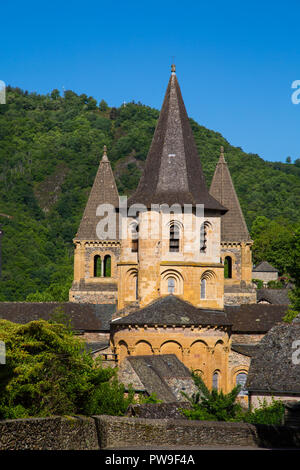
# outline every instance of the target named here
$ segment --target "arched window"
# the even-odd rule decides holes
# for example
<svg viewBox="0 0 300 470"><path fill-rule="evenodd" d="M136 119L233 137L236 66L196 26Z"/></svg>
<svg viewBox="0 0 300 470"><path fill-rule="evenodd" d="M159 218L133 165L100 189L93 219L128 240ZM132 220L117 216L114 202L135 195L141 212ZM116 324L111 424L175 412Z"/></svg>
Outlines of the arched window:
<svg viewBox="0 0 300 470"><path fill-rule="evenodd" d="M215 371L213 375L212 382L212 388L216 390L220 389L219 388L219 372L217 371Z"/></svg>
<svg viewBox="0 0 300 470"><path fill-rule="evenodd" d="M131 229L131 251L137 253L138 251L138 233L139 229L138 224L132 224Z"/></svg>
<svg viewBox="0 0 300 470"><path fill-rule="evenodd" d="M201 291L200 295L201 299L205 299L206 297L206 279L204 278L202 279L201 280Z"/></svg>
<svg viewBox="0 0 300 470"><path fill-rule="evenodd" d="M102 273L102 263L100 255L96 255L94 258L94 277L101 277Z"/></svg>
<svg viewBox="0 0 300 470"><path fill-rule="evenodd" d="M201 277L200 292L200 299L204 299L208 300L215 299L216 297L216 276L214 272L210 270L208 270L203 273Z"/></svg>
<svg viewBox="0 0 300 470"><path fill-rule="evenodd" d="M232 278L232 258L230 256L226 256L224 262L224 277L227 279Z"/></svg>
<svg viewBox="0 0 300 470"><path fill-rule="evenodd" d="M207 249L207 236L208 228L210 227L210 223L206 221L201 225L200 232L200 252L202 253L206 253Z"/></svg>
<svg viewBox="0 0 300 470"><path fill-rule="evenodd" d="M111 257L110 255L106 255L104 259L104 277L111 277Z"/></svg>
<svg viewBox="0 0 300 470"><path fill-rule="evenodd" d="M241 387L241 389L239 393L239 396L247 396L248 394L247 390L246 389L247 374L245 372L241 372L237 374L236 379L236 385L240 385Z"/></svg>
<svg viewBox="0 0 300 470"><path fill-rule="evenodd" d="M180 234L180 229L178 225L176 224L172 224L170 227L169 249L170 252L179 252Z"/></svg>
<svg viewBox="0 0 300 470"><path fill-rule="evenodd" d="M176 282L174 278L173 277L169 277L168 280L168 293L173 294L175 293L175 288Z"/></svg>

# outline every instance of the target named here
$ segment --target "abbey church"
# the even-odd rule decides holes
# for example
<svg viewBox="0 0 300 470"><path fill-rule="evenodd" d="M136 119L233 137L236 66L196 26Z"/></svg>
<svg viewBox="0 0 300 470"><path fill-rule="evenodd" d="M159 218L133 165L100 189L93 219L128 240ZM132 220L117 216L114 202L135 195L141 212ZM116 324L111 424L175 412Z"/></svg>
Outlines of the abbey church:
<svg viewBox="0 0 300 470"><path fill-rule="evenodd" d="M112 310L109 332L109 350L120 366L129 358L173 354L187 367L200 373L209 387L215 386L227 392L237 383L244 383L248 372L253 347L259 342L271 325L283 314L275 305L258 305L256 289L252 282L251 240L226 161L226 155L222 146L210 189L207 185L173 64L164 100L144 169L137 189L126 202L128 211L124 214L106 147L103 154L74 243L74 279L70 292L70 302L80 304L96 304ZM99 227L105 216L100 207L112 208L113 230L99 236Z"/></svg>

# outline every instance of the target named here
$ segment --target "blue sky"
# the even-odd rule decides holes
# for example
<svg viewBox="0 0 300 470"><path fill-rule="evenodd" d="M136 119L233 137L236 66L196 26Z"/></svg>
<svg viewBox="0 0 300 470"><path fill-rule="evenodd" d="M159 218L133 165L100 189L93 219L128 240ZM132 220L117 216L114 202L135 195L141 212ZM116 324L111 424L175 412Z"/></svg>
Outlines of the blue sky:
<svg viewBox="0 0 300 470"><path fill-rule="evenodd" d="M39 93L49 93L53 88L68 89L94 97L98 100L105 99L110 106L118 106L125 101L135 100L160 109L169 77L172 56L175 56L178 77L188 114L200 124L219 132L233 145L242 147L246 152L256 153L266 160L284 161L288 155L294 160L300 157L299 131L300 127L300 106L292 103L292 81L300 79L300 4L295 1L276 2L262 1L182 1L105 1L40 2L30 1L1 2L0 47L0 79L8 84Z"/></svg>

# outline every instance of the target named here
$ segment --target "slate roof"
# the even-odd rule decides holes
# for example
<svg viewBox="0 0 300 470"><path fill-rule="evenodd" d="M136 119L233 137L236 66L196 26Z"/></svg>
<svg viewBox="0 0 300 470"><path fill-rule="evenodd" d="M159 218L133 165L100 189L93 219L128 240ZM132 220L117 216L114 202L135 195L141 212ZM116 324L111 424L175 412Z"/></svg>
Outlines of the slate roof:
<svg viewBox="0 0 300 470"><path fill-rule="evenodd" d="M177 401L177 398L168 382L171 378L174 382L174 379L193 381L189 369L173 354L167 354L165 355L128 356L127 359L143 384L147 393L150 394L155 393L158 399L162 400L165 402L173 402Z"/></svg>
<svg viewBox="0 0 300 470"><path fill-rule="evenodd" d="M231 350L236 352L247 356L250 357L254 356L257 350L257 345L251 344L246 344L232 343L231 348Z"/></svg>
<svg viewBox="0 0 300 470"><path fill-rule="evenodd" d="M174 295L167 295L169 296L162 297L152 302L143 308L119 319L112 321L111 326L118 325L146 325L203 325L228 326L231 324L222 310L204 309L198 308Z"/></svg>
<svg viewBox="0 0 300 470"><path fill-rule="evenodd" d="M172 71L159 118L147 158L143 174L141 178L136 192L129 198L128 205L140 203L149 207L153 204L194 204L204 204L206 209L219 211L223 213L227 210L209 194L205 180L189 120L182 97L176 74Z"/></svg>
<svg viewBox="0 0 300 470"><path fill-rule="evenodd" d="M229 169L225 160L223 147L221 147L221 153L220 158L216 167L210 188L210 194L229 210L228 212L221 217L221 241L250 241L250 236L247 227L239 202L232 180Z"/></svg>
<svg viewBox="0 0 300 470"><path fill-rule="evenodd" d="M293 393L300 394L300 364L293 363L293 354L298 350L292 347L294 342L300 339L300 315L291 323L282 323L273 327L264 337L259 344L255 356L252 358L246 386L249 391L276 393L283 393L288 394Z"/></svg>
<svg viewBox="0 0 300 470"><path fill-rule="evenodd" d="M271 304L283 304L287 305L290 304L290 300L288 295L289 291L289 289L272 289L265 288L261 289L257 289L257 302L264 301L268 302Z"/></svg>
<svg viewBox="0 0 300 470"><path fill-rule="evenodd" d="M263 261L260 263L255 267L254 267L252 271L255 272L278 272L278 270L271 265L271 264L266 261Z"/></svg>
<svg viewBox="0 0 300 470"><path fill-rule="evenodd" d="M287 311L288 305L253 304L243 304L239 306L225 306L225 312L226 312L228 321L232 323L232 333L265 333L271 329L276 323L281 322Z"/></svg>
<svg viewBox="0 0 300 470"><path fill-rule="evenodd" d="M116 304L105 304L101 305L76 303L72 302L0 302L0 319L5 319L15 323L24 324L31 321L40 319L49 320L54 317L57 313L62 312L71 320L71 325L75 330L84 331L109 331L109 325L112 315L116 309Z"/></svg>
<svg viewBox="0 0 300 470"><path fill-rule="evenodd" d="M109 342L105 342L101 341L103 342L86 342L85 345L86 350L90 352L93 354L101 350L105 349L109 346Z"/></svg>
<svg viewBox="0 0 300 470"><path fill-rule="evenodd" d="M98 169L81 221L78 231L74 239L98 240L98 237L96 233L96 229L97 225L102 218L108 214L104 214L102 217L96 215L97 207L101 204L110 204L115 208L119 208L119 196L114 176L112 171L111 166L106 154L106 147L104 153L99 165ZM118 223L116 223L116 237L111 239L119 239Z"/></svg>

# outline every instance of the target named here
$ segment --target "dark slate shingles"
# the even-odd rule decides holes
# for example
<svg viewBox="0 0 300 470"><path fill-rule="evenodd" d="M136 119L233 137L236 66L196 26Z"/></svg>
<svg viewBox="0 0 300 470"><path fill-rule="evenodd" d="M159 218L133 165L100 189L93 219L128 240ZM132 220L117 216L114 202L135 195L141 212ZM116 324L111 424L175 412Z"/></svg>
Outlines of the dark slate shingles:
<svg viewBox="0 0 300 470"><path fill-rule="evenodd" d="M145 307L115 321L113 321L111 325L129 324L146 325L203 325L230 326L230 322L222 310L201 309L194 306L190 303L183 300L178 297L169 294L168 296L159 298Z"/></svg>
<svg viewBox="0 0 300 470"><path fill-rule="evenodd" d="M23 324L39 319L48 320L55 318L62 313L66 315L71 321L71 325L75 330L88 331L109 331L109 323L116 308L116 304L105 304L101 305L67 302L0 302L0 319L5 319L16 323Z"/></svg>
<svg viewBox="0 0 300 470"><path fill-rule="evenodd" d="M204 204L205 208L223 213L228 210L209 194L206 184L200 160L190 124L176 75L172 74L169 81L163 104L150 148L148 154L144 170L136 192L130 197L128 202L129 206L138 203L143 204L149 207L153 204L181 204Z"/></svg>
<svg viewBox="0 0 300 470"><path fill-rule="evenodd" d="M239 306L225 306L225 310L228 320L232 325L232 333L265 333L271 329L276 323L281 322L287 311L288 305L253 304L252 304L243 304Z"/></svg>
<svg viewBox="0 0 300 470"><path fill-rule="evenodd" d="M253 268L253 272L278 272L278 270L271 265L271 264L266 261L262 261L262 262L257 265L257 266Z"/></svg>
<svg viewBox="0 0 300 470"><path fill-rule="evenodd" d="M221 153L220 158L215 170L210 189L210 194L229 210L228 212L221 217L221 241L251 241L247 227L231 177L230 172L224 157L223 148L221 148Z"/></svg>
<svg viewBox="0 0 300 470"><path fill-rule="evenodd" d="M264 301L268 302L271 304L282 304L286 305L290 304L290 301L288 293L289 293L289 289L284 288L282 289L272 289L265 288L261 289L257 289L257 302Z"/></svg>
<svg viewBox="0 0 300 470"><path fill-rule="evenodd" d="M295 346L294 341L300 340L300 317L298 317L291 323L283 323L275 326L266 334L257 347L256 353L251 362L246 386L249 391L276 393L283 393L287 394L292 393L300 394L300 364L295 363L297 360L293 362L293 354L298 350L293 345Z"/></svg>

